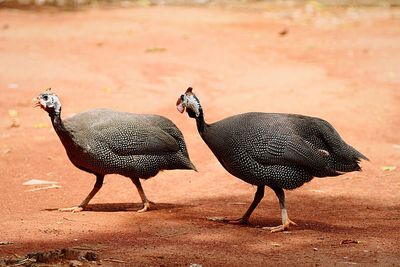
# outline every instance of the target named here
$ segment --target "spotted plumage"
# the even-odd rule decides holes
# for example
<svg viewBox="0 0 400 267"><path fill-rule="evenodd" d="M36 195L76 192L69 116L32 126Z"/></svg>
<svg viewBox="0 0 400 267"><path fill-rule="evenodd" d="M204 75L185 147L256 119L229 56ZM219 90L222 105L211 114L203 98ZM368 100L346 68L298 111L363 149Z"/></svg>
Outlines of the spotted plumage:
<svg viewBox="0 0 400 267"><path fill-rule="evenodd" d="M280 231L288 228L290 223L285 206L284 189L295 189L317 177L324 177L337 176L347 172L360 170L359 161L367 158L352 147L345 143L333 127L325 120L318 118L292 114L264 113L254 112L236 115L211 124L205 124L203 110L198 99L190 88L177 100L177 109L181 112L187 111L190 117L195 118L200 135L222 165L228 172L248 183L258 186L257 192L254 201L243 217L235 221L242 223L247 222L252 212L264 196L264 186L272 188L279 198L282 211L282 225L270 229L274 231Z"/></svg>
<svg viewBox="0 0 400 267"><path fill-rule="evenodd" d="M83 209L102 186L105 174L119 174L130 178L136 186L142 199L144 207L141 211L145 211L150 207L150 203L147 199L141 186L139 178L146 179L155 176L160 170L179 169L195 169L189 158L184 139L182 134L172 121L162 116L150 114L136 114L124 112L119 112L106 109L96 109L77 114L64 120L61 119L61 104L57 96L48 90L38 96L38 105L48 112L54 128L62 143L71 162L78 168L93 174L97 177L95 186L88 196L79 206L61 210L77 212Z"/></svg>

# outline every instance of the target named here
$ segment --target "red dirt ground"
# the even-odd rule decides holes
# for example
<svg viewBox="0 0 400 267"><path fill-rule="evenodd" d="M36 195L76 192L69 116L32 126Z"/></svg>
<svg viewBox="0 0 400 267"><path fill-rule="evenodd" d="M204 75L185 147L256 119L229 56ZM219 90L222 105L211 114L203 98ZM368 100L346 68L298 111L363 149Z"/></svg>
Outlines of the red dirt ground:
<svg viewBox="0 0 400 267"><path fill-rule="evenodd" d="M353 9L314 13L292 8L271 11L261 8L253 10L181 7L132 7L123 9L90 9L73 12L0 10L0 182L0 240L14 243L0 246L0 257L66 247L85 247L97 251L102 259L117 259L114 265L161 266L200 264L204 266L327 265L400 265L400 112L400 18L398 10L381 9ZM364 172L347 174L336 178L316 179L296 190L287 192L287 202L290 218L299 224L287 232L271 234L257 226L271 226L281 222L278 201L270 188L251 218L251 226L230 225L206 220L207 216L239 217L246 209L254 197L255 188L228 174L215 159L198 134L193 120L176 112L175 99L191 85L202 102L207 122L212 122L234 114L251 111L300 113L324 118L332 123L346 141L369 157L371 161L362 163ZM133 112L162 114L172 119L184 133L192 159L199 171L166 171L143 183L145 191L151 200L157 203L157 210L139 214L134 211L140 207L140 197L129 179L114 175L107 176L105 185L92 201L88 211L74 214L57 212L56 208L77 205L93 187L95 177L77 169L70 163L46 113L33 107L32 98L50 85L63 102L63 117L95 107L104 107ZM31 179L58 181L63 188L31 192L22 183ZM394 170L383 170L382 166L397 166ZM343 240L353 240L357 243L341 244Z"/></svg>

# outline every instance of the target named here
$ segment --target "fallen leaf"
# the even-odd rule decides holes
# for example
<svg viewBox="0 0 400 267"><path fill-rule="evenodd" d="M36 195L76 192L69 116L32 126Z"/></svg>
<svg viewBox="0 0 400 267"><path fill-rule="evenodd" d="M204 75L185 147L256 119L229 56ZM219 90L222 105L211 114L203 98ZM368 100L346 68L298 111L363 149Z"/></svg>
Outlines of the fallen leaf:
<svg viewBox="0 0 400 267"><path fill-rule="evenodd" d="M396 169L396 166L381 166L381 169L384 171L392 171Z"/></svg>
<svg viewBox="0 0 400 267"><path fill-rule="evenodd" d="M14 83L9 83L8 86L9 89L14 89L18 88L18 84Z"/></svg>
<svg viewBox="0 0 400 267"><path fill-rule="evenodd" d="M127 263L125 261L121 260L119 260L111 258L106 258L108 259L103 259L103 261L106 261L120 263Z"/></svg>
<svg viewBox="0 0 400 267"><path fill-rule="evenodd" d="M52 185L44 187L31 189L26 191L31 192L42 190L51 189L57 189L62 187L60 185L52 184Z"/></svg>
<svg viewBox="0 0 400 267"><path fill-rule="evenodd" d="M13 109L9 109L11 110L8 110L8 114L10 117L15 118L18 116L18 111Z"/></svg>
<svg viewBox="0 0 400 267"><path fill-rule="evenodd" d="M21 185L48 185L57 184L60 182L52 181L48 181L36 179L32 179L30 180L25 182Z"/></svg>
<svg viewBox="0 0 400 267"><path fill-rule="evenodd" d="M103 87L102 90L103 92L110 93L113 91L110 87Z"/></svg>
<svg viewBox="0 0 400 267"><path fill-rule="evenodd" d="M70 260L69 262L69 266L74 267L78 267L83 265L83 263L78 260Z"/></svg>
<svg viewBox="0 0 400 267"><path fill-rule="evenodd" d="M18 111L13 109L9 109L11 110L8 110L8 114L12 121L11 125L9 126L12 127L18 127L20 126L18 116Z"/></svg>
<svg viewBox="0 0 400 267"><path fill-rule="evenodd" d="M39 129L47 128L50 126L46 123L35 123L34 126L34 128Z"/></svg>
<svg viewBox="0 0 400 267"><path fill-rule="evenodd" d="M12 123L10 125L11 128L16 128L20 126L20 124L18 118L12 118Z"/></svg>
<svg viewBox="0 0 400 267"><path fill-rule="evenodd" d="M279 33L280 36L284 36L288 33L288 29L287 28L283 28L285 29L282 29Z"/></svg>
<svg viewBox="0 0 400 267"><path fill-rule="evenodd" d="M81 244L81 245L73 247L73 249L87 251L99 251L105 248L105 246L104 245L96 244ZM70 221L72 221L71 219ZM74 219L73 221L75 221Z"/></svg>
<svg viewBox="0 0 400 267"><path fill-rule="evenodd" d="M360 241L348 239L344 239L346 240L343 240L342 239L341 244L359 244L360 242Z"/></svg>
<svg viewBox="0 0 400 267"><path fill-rule="evenodd" d="M326 193L324 192L326 191L315 189L310 191L320 193Z"/></svg>
<svg viewBox="0 0 400 267"><path fill-rule="evenodd" d="M312 50L316 48L315 44L308 44L307 47L307 49Z"/></svg>
<svg viewBox="0 0 400 267"><path fill-rule="evenodd" d="M249 203L241 202L232 202L228 203L228 205L246 205Z"/></svg>
<svg viewBox="0 0 400 267"><path fill-rule="evenodd" d="M145 52L150 53L161 52L165 52L166 50L166 48L160 47L154 47L150 48L147 48L145 51Z"/></svg>
<svg viewBox="0 0 400 267"><path fill-rule="evenodd" d="M137 0L137 4L141 6L150 6L152 4L151 1L147 0Z"/></svg>

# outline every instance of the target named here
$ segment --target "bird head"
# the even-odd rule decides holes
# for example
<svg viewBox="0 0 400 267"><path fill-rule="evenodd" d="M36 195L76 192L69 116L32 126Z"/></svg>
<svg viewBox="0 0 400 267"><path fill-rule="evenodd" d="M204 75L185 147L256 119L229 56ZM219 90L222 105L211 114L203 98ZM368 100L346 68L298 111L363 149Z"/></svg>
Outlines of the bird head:
<svg viewBox="0 0 400 267"><path fill-rule="evenodd" d="M51 93L51 88L49 88L44 92L42 93L37 96L37 101L35 105L36 107L40 107L44 110L50 114L55 113L60 113L61 109L61 104L59 98L52 91Z"/></svg>
<svg viewBox="0 0 400 267"><path fill-rule="evenodd" d="M198 118L201 112L201 108L200 103L198 99L192 91L193 90L190 86L183 95L181 95L178 99L176 104L177 110L181 113L182 113L186 110L186 111L191 118Z"/></svg>

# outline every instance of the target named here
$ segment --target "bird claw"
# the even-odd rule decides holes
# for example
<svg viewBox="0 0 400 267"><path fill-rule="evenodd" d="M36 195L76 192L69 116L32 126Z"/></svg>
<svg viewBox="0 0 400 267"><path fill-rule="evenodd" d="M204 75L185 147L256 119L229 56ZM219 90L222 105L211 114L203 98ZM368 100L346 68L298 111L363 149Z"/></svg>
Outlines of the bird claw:
<svg viewBox="0 0 400 267"><path fill-rule="evenodd" d="M296 226L298 225L294 222L288 219L284 224L278 226L272 227L262 227L262 229L269 230L270 230L271 233L280 232L284 231L289 229L289 225L291 225L291 224Z"/></svg>
<svg viewBox="0 0 400 267"><path fill-rule="evenodd" d="M137 210L138 213L142 213L148 211L149 209L149 207L147 206L145 206L141 209Z"/></svg>
<svg viewBox="0 0 400 267"><path fill-rule="evenodd" d="M138 211L136 212L141 213L151 210L151 208L150 207L154 205L155 205L155 203L150 201L146 203L145 202L143 208L138 210Z"/></svg>
<svg viewBox="0 0 400 267"><path fill-rule="evenodd" d="M59 208L58 211L63 212L70 212L75 213L83 211L83 207L77 206L73 206L75 207L65 208Z"/></svg>
<svg viewBox="0 0 400 267"><path fill-rule="evenodd" d="M266 230L270 230L271 234L272 233L284 231L288 229L288 226L282 225L278 225L280 226L270 227L262 227L262 229Z"/></svg>

